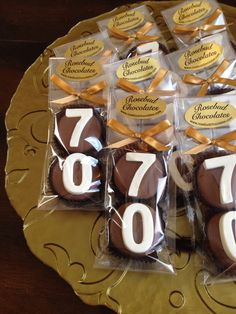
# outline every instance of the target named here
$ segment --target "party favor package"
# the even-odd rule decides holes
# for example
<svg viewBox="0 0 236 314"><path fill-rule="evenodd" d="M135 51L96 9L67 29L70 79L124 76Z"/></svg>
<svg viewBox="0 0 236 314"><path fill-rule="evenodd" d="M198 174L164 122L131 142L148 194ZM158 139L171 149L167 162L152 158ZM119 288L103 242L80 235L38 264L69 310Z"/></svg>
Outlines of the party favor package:
<svg viewBox="0 0 236 314"><path fill-rule="evenodd" d="M143 94L144 93L158 92L159 95L171 97L175 95L185 95L187 91L185 84L183 84L181 78L173 72L169 70L169 66L164 55L157 52L155 53L147 54L143 56L137 56L130 59L120 61L110 64L104 65L103 70L109 77L109 83L111 87L111 97L117 100L123 95L124 91Z"/></svg>
<svg viewBox="0 0 236 314"><path fill-rule="evenodd" d="M235 60L236 54L230 43L226 32L222 32L222 33L210 36L195 44L187 48L182 49L168 55L167 58L173 71L179 74L186 85L188 95L193 96L205 96L206 94L210 95L226 93L235 90L236 84L235 80L236 76Z"/></svg>
<svg viewBox="0 0 236 314"><path fill-rule="evenodd" d="M185 1L161 12L163 16L169 29L173 35L176 42L179 48L190 45L194 43L207 36L226 30L227 26L224 14L217 1L213 0L201 0L197 1Z"/></svg>
<svg viewBox="0 0 236 314"><path fill-rule="evenodd" d="M236 95L226 95L202 97L203 98L182 98L176 99L176 135L179 145L182 166L184 170L185 163L189 163L189 156L191 156L193 163L191 174L191 181L193 188L191 191L184 190L186 201L190 208L194 208L194 214L198 222L199 230L198 247L204 258L204 267L206 271L204 274L204 282L230 280L235 279L236 263L236 244L235 240L236 232L235 226L236 218L236 128Z"/></svg>
<svg viewBox="0 0 236 314"><path fill-rule="evenodd" d="M96 33L90 35L68 43L58 46L53 49L56 57L60 57L71 58L77 57L92 58L96 56L96 59L103 63L117 60L116 59L116 55L115 50L110 41L109 37L104 34L100 33Z"/></svg>
<svg viewBox="0 0 236 314"><path fill-rule="evenodd" d="M49 105L51 112L52 120L49 139L49 145L46 159L42 184L42 191L39 201L39 209L46 209L53 202L57 209L72 209L99 210L103 209L103 183L102 172L99 159L100 152L105 144L105 122L107 91L107 83L102 77L98 77L88 80L84 80L76 79L76 67L72 68L73 79L65 77L63 70L67 61L62 58L51 58L49 65Z"/></svg>
<svg viewBox="0 0 236 314"><path fill-rule="evenodd" d="M106 32L110 38L113 45L117 51L120 59L125 59L133 56L151 52L161 51L167 54L168 49L164 39L161 35L161 33L156 24L147 7L143 5L138 7L127 10L114 16L104 20L98 21L98 25L102 33Z"/></svg>
<svg viewBox="0 0 236 314"><path fill-rule="evenodd" d="M106 175L105 198L106 224L97 256L96 264L101 267L108 267L125 269L128 264L131 270L157 271L171 273L175 273L171 263L166 234L166 227L168 223L169 207L169 185L167 163L172 150L173 140L173 114L172 97L160 97L157 92L145 93L129 92L121 88L118 98L112 95L108 113L107 147L105 151L106 157Z"/></svg>

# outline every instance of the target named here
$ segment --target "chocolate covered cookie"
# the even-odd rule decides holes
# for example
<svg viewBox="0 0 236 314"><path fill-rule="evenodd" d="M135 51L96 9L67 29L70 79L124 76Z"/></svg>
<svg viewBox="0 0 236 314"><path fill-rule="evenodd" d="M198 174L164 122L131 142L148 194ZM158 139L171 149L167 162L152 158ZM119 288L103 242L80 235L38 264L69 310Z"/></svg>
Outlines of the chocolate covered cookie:
<svg viewBox="0 0 236 314"><path fill-rule="evenodd" d="M199 197L203 203L211 207L222 210L228 210L236 208L236 154L232 154L230 155L221 155L205 159L198 167L196 173L196 184L198 192Z"/></svg>
<svg viewBox="0 0 236 314"><path fill-rule="evenodd" d="M207 235L209 246L213 254L217 260L217 264L221 267L226 268L233 266L229 271L236 270L236 211L228 211L230 212L217 214L212 217L207 226Z"/></svg>
<svg viewBox="0 0 236 314"><path fill-rule="evenodd" d="M142 199L149 199L157 194L158 202L162 197L166 187L166 182L167 180L164 166L162 161L158 158L156 154L137 151L138 152L128 152L122 155L118 160L115 165L113 174L113 178L114 184L122 194L126 196L131 197Z"/></svg>
<svg viewBox="0 0 236 314"><path fill-rule="evenodd" d="M101 183L100 178L101 177L100 170L98 166L98 160L90 156L85 155L80 153L75 153L70 155L64 160L57 160L53 162L50 169L49 176L49 180L52 188L57 195L62 198L69 201L80 201L90 199L100 192L100 187Z"/></svg>
<svg viewBox="0 0 236 314"><path fill-rule="evenodd" d="M63 110L58 114L57 114L54 134L58 142L65 148L67 152L72 153L78 152L83 153L93 150L98 151L102 149L103 145L102 141L103 130L102 123L100 119L93 108L87 106L85 107L75 107L67 108Z"/></svg>
<svg viewBox="0 0 236 314"><path fill-rule="evenodd" d="M144 204L138 203L127 203L118 208L119 209L112 214L109 224L109 229L110 247L121 255L136 258L144 257L155 251L155 246L162 241L163 237L163 232L161 228L161 224L159 220L159 213L154 211L152 208ZM159 224L155 223L158 221Z"/></svg>

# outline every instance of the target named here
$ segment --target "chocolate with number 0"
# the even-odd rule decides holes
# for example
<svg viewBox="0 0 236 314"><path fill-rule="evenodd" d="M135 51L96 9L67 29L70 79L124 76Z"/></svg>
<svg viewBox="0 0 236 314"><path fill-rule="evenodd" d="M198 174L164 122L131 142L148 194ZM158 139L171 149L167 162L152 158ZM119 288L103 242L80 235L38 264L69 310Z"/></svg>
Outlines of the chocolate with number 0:
<svg viewBox="0 0 236 314"><path fill-rule="evenodd" d="M156 245L162 241L163 237L163 232L161 229L160 217L158 212L154 211L151 207L141 203L126 203L121 206L115 211L113 213L110 220L109 227L110 247L118 253L125 256L134 257L141 258L139 257L144 257L154 252ZM155 228L158 224L159 229Z"/></svg>
<svg viewBox="0 0 236 314"><path fill-rule="evenodd" d="M67 156L65 160L55 160L51 166L49 174L49 179L52 189L63 199L70 201L82 201L94 198L96 194L100 193L101 177L100 170L97 164L98 162L96 159L90 156L87 156L81 153L75 153Z"/></svg>

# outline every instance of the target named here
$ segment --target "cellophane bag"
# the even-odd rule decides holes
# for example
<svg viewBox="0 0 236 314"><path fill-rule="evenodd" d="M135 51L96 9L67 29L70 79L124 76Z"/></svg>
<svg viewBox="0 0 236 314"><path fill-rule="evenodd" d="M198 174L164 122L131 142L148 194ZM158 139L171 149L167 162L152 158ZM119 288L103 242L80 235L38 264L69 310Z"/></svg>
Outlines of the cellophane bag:
<svg viewBox="0 0 236 314"><path fill-rule="evenodd" d="M161 51L164 53L168 53L168 48L166 42L162 36L161 32L156 24L154 19L146 6L144 5L138 7L130 9L116 15L100 21L98 21L98 27L102 33L107 33L113 45L118 53L118 57L121 59L125 59L137 55L150 52L154 52Z"/></svg>
<svg viewBox="0 0 236 314"><path fill-rule="evenodd" d="M234 90L236 86L235 77L235 60L236 54L230 42L226 32L222 32L222 33L210 36L195 44L187 48L182 49L172 53L167 56L171 69L181 77L185 86L187 95L192 96L201 96L228 93Z"/></svg>
<svg viewBox="0 0 236 314"><path fill-rule="evenodd" d="M53 49L56 57L63 57L67 58L82 57L91 58L96 57L100 62L105 63L113 62L117 60L117 55L115 50L113 46L110 41L109 37L99 32L100 33L95 33L85 37L82 37L77 40L70 42L68 42L62 45L58 46Z"/></svg>
<svg viewBox="0 0 236 314"><path fill-rule="evenodd" d="M105 145L106 137L105 123L106 119L107 85L105 78L100 76L89 80L85 79L81 80L81 73L76 66L70 68L70 73L66 72L67 78L63 71L66 67L66 62L72 59L58 58L50 58L49 63L49 108L51 112L51 124L49 132L49 142L46 157L42 182L42 187L38 205L39 209L69 209L92 210L103 210L104 180L100 162L100 155L101 151Z"/></svg>
<svg viewBox="0 0 236 314"><path fill-rule="evenodd" d="M198 98L182 98L176 99L176 135L179 145L182 168L192 159L191 181L193 188L191 191L183 190L188 208L190 208L198 224L198 229L196 239L198 251L202 257L202 266L205 270L202 280L206 283L221 282L231 280L235 280L236 260L235 226L236 216L236 141L236 95L225 94L225 95L210 96Z"/></svg>
<svg viewBox="0 0 236 314"><path fill-rule="evenodd" d="M185 1L171 7L161 12L169 29L173 36L175 40L178 47L181 48L191 45L196 42L206 37L226 30L227 28L227 23L223 12L217 1L213 0L206 0L200 1Z"/></svg>
<svg viewBox="0 0 236 314"><path fill-rule="evenodd" d="M170 202L169 197L170 193L167 163L171 154L174 136L173 125L173 109L171 97L160 97L157 92L139 94L126 91L120 87L111 90L111 95L108 113L107 146L104 152L104 162L106 166L105 207L106 222L104 228L101 232L100 241L96 261L96 266L120 269L128 268L132 270L152 271L174 273L174 269L171 262L171 250L174 250L174 241L171 242L171 248L169 248L166 233L168 223ZM119 91L119 98L115 95Z"/></svg>
<svg viewBox="0 0 236 314"><path fill-rule="evenodd" d="M111 94L118 100L120 97L119 93L123 94L123 88L125 88L129 91L139 92L143 90L148 92L153 91L158 91L159 95L167 96L171 97L181 95L187 95L187 88L178 75L169 69L170 67L166 58L163 54L156 52L134 57L126 60L122 60L109 64L105 64L103 67L105 74L109 76L109 83L111 87ZM132 85L136 85L136 89ZM115 89L115 95L113 92Z"/></svg>

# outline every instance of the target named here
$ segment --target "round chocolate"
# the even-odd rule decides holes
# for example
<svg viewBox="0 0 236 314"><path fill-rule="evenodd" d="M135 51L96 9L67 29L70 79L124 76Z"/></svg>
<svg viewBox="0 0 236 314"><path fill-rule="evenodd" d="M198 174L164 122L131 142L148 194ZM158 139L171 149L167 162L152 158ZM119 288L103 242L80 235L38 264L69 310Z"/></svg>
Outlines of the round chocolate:
<svg viewBox="0 0 236 314"><path fill-rule="evenodd" d="M52 164L49 175L49 180L53 190L62 198L66 200L73 201L79 201L91 199L93 197L99 192L101 182L100 179L100 170L98 166L94 163L95 159L89 156L84 156L86 157L89 165L91 159L92 180L88 184L85 190L76 192L71 192L70 189L66 188L64 180L69 179L72 183L73 187L76 191L76 187L81 186L82 178L82 173L83 169L81 163L78 161L72 164L73 168L73 178L63 178L63 173L65 165L66 159L63 161L59 161L57 160Z"/></svg>
<svg viewBox="0 0 236 314"><path fill-rule="evenodd" d="M236 212L234 211L232 212L222 213L214 215L210 220L207 226L207 236L210 249L217 260L220 267L228 268L234 264L233 270L236 270Z"/></svg>
<svg viewBox="0 0 236 314"><path fill-rule="evenodd" d="M73 107L71 108L67 108L58 114L57 120L57 124L55 130L55 135L57 139L66 149L69 153L80 152L87 152L91 150L100 151L102 148L102 124L98 117L95 113L94 109L89 107L81 108L77 108Z"/></svg>
<svg viewBox="0 0 236 314"><path fill-rule="evenodd" d="M236 154L231 155L221 155L217 157L206 158L200 165L197 170L196 177L196 183L199 197L202 201L204 203L214 208L224 210L229 210L236 207L236 171L235 162ZM226 165L228 168L228 165L233 165L233 169L232 166L227 173L227 175L222 178ZM211 164L206 170L206 162ZM219 162L223 162L221 166L219 166Z"/></svg>
<svg viewBox="0 0 236 314"><path fill-rule="evenodd" d="M115 165L113 174L114 182L115 186L119 189L119 191L127 196L134 197L142 199L148 199L152 197L158 193L159 200L161 199L164 193L166 185L163 181L166 175L165 170L163 164L159 158L154 154L141 152L137 151L138 152L132 152L126 153L122 156L120 158ZM139 157L139 161L134 161L132 157L128 158L129 155L135 157L135 154L145 154L144 156L140 155L144 161L144 163ZM146 167L144 174L141 170L141 177L139 172L142 167ZM151 164L148 160L151 154L153 158L152 157ZM147 155L147 164L145 161ZM131 192L131 183L133 188Z"/></svg>
<svg viewBox="0 0 236 314"><path fill-rule="evenodd" d="M163 237L163 230L155 230L156 212L150 207L146 205L139 203L128 203L122 205L118 210L114 212L109 222L109 231L110 247L114 250L118 252L119 254L131 257L144 257L150 254L155 251L155 247L162 241Z"/></svg>

